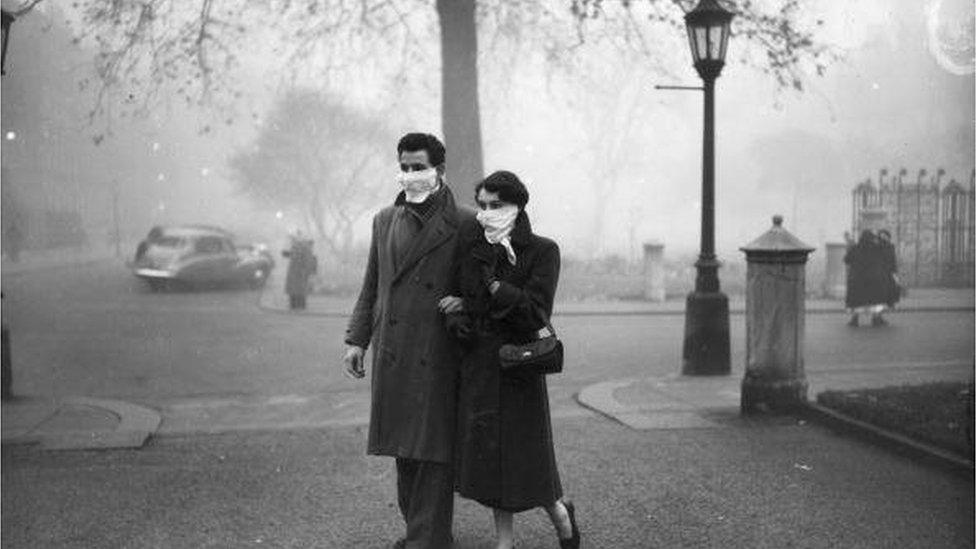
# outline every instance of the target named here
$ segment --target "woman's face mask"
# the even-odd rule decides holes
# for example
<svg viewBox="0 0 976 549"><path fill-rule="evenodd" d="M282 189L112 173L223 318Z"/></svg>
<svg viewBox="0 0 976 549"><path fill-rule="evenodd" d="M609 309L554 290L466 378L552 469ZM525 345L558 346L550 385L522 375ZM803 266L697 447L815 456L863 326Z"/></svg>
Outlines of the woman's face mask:
<svg viewBox="0 0 976 549"><path fill-rule="evenodd" d="M477 212L476 217L479 222L484 228L486 239L492 243L497 243L509 237L515 223L519 210L518 206L512 205L506 205L493 209L484 209Z"/></svg>
<svg viewBox="0 0 976 549"><path fill-rule="evenodd" d="M438 187L439 182L437 170L432 167L424 170L415 171L401 172L397 175L397 180L404 191L406 200L412 203L420 203L425 201Z"/></svg>

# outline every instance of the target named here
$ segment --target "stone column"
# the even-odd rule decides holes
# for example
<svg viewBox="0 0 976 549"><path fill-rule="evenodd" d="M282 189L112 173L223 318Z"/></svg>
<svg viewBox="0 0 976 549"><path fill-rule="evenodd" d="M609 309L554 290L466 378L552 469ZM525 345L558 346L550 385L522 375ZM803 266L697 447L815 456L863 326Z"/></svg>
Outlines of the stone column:
<svg viewBox="0 0 976 549"><path fill-rule="evenodd" d="M643 244L644 258L643 266L644 286L644 297L651 301L660 302L665 300L665 274L663 254L664 248L664 244L657 242L647 242Z"/></svg>
<svg viewBox="0 0 976 549"><path fill-rule="evenodd" d="M805 266L809 253L815 251L784 229L781 216L774 216L772 229L743 248L747 259L746 320L746 367L741 389L740 411L744 414L763 412L788 412L806 403L808 386L805 376L803 356L803 347L805 323Z"/></svg>
<svg viewBox="0 0 976 549"><path fill-rule="evenodd" d="M844 299L846 292L846 266L843 259L847 249L846 243L837 243L829 242L825 244L826 258L826 269L824 285L824 291L827 296L834 299Z"/></svg>

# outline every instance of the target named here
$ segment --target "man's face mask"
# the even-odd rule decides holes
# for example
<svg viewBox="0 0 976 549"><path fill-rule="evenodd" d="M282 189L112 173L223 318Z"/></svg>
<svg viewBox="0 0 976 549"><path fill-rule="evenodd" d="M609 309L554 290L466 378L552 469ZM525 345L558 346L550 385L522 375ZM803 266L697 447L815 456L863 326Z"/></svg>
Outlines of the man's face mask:
<svg viewBox="0 0 976 549"><path fill-rule="evenodd" d="M420 203L425 201L431 193L437 190L439 182L437 170L433 167L415 171L402 171L397 175L397 180L404 191L406 201L413 203Z"/></svg>

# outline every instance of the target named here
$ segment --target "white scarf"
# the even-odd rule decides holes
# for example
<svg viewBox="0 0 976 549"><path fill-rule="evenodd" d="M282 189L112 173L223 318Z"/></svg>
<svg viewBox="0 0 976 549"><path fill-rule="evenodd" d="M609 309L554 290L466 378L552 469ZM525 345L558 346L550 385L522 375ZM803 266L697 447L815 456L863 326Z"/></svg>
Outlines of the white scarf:
<svg viewBox="0 0 976 549"><path fill-rule="evenodd" d="M487 241L492 244L500 243L506 250L508 259L512 265L516 265L516 256L510 238L519 210L517 205L506 205L499 208L479 210L476 215L477 219L484 229L484 234Z"/></svg>

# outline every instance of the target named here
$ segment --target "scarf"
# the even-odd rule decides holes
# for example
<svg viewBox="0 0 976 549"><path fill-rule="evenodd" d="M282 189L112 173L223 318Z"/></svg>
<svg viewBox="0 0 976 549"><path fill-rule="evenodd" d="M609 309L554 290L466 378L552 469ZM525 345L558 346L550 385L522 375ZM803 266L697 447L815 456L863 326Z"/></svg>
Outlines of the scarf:
<svg viewBox="0 0 976 549"><path fill-rule="evenodd" d="M479 210L476 215L477 219L484 229L484 234L487 241L492 244L500 244L505 248L509 262L514 266L516 262L516 256L511 243L511 233L520 210L517 205L506 205L492 210Z"/></svg>

